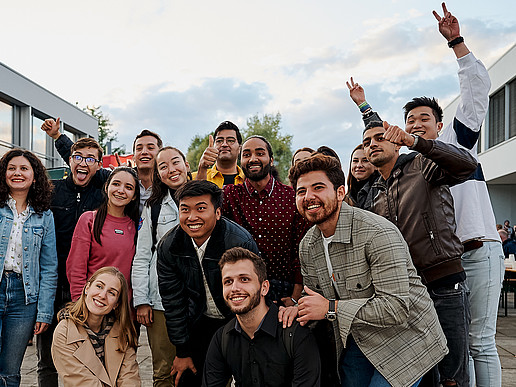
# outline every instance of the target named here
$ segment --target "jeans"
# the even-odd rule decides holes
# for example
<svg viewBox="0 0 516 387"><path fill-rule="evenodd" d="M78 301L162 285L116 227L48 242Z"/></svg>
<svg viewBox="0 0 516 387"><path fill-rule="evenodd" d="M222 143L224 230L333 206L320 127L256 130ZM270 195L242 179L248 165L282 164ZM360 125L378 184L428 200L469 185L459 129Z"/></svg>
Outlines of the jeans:
<svg viewBox="0 0 516 387"><path fill-rule="evenodd" d="M464 282L460 282L454 286L447 286L428 290L438 316L440 324L446 337L449 353L438 364L441 383L446 380L454 380L459 387L464 387L469 386L469 340L468 336L470 319L469 294L469 290Z"/></svg>
<svg viewBox="0 0 516 387"><path fill-rule="evenodd" d="M483 247L464 253L462 257L462 263L467 275L466 282L471 292L469 297L471 308L471 322L469 334L470 364L470 374L471 384L479 387L490 386L501 386L501 367L495 341L497 314L501 286L504 276L504 268L502 248L500 242L484 242Z"/></svg>
<svg viewBox="0 0 516 387"><path fill-rule="evenodd" d="M346 348L339 361L339 370L341 377L341 383L342 387L388 387L392 386L388 382L373 366L359 348L351 335L349 335L347 341ZM421 379L413 383L412 387L417 387Z"/></svg>
<svg viewBox="0 0 516 387"><path fill-rule="evenodd" d="M21 378L20 373L20 369L23 359L28 341L32 338L37 312L37 302L25 305L25 295L22 276L13 272L4 272L0 284L0 386L15 387L19 386Z"/></svg>

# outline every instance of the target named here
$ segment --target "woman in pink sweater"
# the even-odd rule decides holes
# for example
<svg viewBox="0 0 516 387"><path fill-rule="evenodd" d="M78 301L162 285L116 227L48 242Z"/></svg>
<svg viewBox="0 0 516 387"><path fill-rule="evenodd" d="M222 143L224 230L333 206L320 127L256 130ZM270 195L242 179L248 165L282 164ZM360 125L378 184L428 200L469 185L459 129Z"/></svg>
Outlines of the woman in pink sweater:
<svg viewBox="0 0 516 387"><path fill-rule="evenodd" d="M127 279L131 278L131 266L135 251L138 224L139 186L137 174L134 169L127 167L117 167L111 174L105 184L104 190L106 198L97 211L88 211L80 216L73 235L71 247L67 260L66 267L67 276L70 286L72 300L76 300L80 295L88 279L100 268L107 266L113 266L119 269ZM132 297L132 291L129 283L129 302Z"/></svg>

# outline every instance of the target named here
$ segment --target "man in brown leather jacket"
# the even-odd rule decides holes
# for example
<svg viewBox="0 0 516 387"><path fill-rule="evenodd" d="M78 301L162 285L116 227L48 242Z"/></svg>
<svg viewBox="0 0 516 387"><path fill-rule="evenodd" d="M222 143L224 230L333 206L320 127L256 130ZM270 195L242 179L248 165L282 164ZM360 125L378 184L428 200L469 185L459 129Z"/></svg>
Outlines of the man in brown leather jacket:
<svg viewBox="0 0 516 387"><path fill-rule="evenodd" d="M415 266L433 301L442 327L447 339L450 352L439 364L440 381L444 385L469 385L468 364L468 341L469 307L466 288L464 284L465 274L461 264L462 245L455 233L456 228L453 203L449 186L463 182L476 170L477 161L466 151L437 140L427 140L407 133L399 127L390 125L386 122L373 121L367 125L363 135L364 152L372 164L376 166L381 176L374 185L373 212L386 217L399 228L407 243ZM402 145L416 151L408 154L399 154L399 149Z"/></svg>

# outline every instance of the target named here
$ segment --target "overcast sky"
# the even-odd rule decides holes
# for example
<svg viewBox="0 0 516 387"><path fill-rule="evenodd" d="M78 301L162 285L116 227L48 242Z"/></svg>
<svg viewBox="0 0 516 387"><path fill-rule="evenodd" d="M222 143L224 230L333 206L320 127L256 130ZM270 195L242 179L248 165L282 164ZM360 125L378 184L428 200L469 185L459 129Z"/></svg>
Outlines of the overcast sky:
<svg viewBox="0 0 516 387"><path fill-rule="evenodd" d="M412 97L426 95L438 97L443 107L458 94L457 65L452 51L438 32L432 9L442 12L440 2L409 0L330 1L326 0L197 1L135 0L43 1L28 0L3 2L0 20L0 61L66 100L79 106L100 105L109 116L121 142L130 148L135 135L145 127L161 134L166 144L175 146L185 151L194 135L212 132L221 121L228 119L243 127L250 115L281 112L283 133L293 135L293 149L328 145L336 150L347 165L351 149L360 142L362 125L359 112L350 99L345 82L351 76L365 87L368 102L388 120L403 125L401 106ZM469 48L489 67L516 42L516 2L512 0L453 0L447 2L448 9L459 18L462 33Z"/></svg>

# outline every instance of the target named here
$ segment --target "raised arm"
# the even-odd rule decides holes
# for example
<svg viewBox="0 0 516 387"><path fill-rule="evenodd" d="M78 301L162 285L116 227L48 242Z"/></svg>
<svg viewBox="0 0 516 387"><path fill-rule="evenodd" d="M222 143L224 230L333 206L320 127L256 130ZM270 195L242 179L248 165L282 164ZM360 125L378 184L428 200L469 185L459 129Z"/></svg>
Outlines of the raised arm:
<svg viewBox="0 0 516 387"><path fill-rule="evenodd" d="M350 91L350 96L360 110L362 114L362 118L365 126L372 121L382 121L382 120L377 112L375 112L366 100L365 96L365 92L362 86L354 82L353 77L351 77L349 82L345 81L347 86Z"/></svg>

